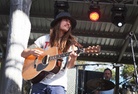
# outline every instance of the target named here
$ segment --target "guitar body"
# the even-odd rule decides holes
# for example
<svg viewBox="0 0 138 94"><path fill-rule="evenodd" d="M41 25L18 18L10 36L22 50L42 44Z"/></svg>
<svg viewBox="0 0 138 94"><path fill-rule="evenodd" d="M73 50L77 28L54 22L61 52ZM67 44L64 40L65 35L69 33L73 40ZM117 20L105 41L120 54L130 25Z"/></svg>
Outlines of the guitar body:
<svg viewBox="0 0 138 94"><path fill-rule="evenodd" d="M51 60L47 62L43 62L43 60L45 57L46 56L53 56L58 54L58 48L56 47L52 47L45 51L41 49L40 48L38 49L44 51L44 53L41 57L40 55L37 59L35 56L31 55L29 56L25 59L22 71L22 75L24 80L34 80L36 76L37 79L40 75L41 75L43 74L45 78L45 75L49 74L47 73L51 71L54 72L53 70L57 69L56 68L56 66L57 60Z"/></svg>
<svg viewBox="0 0 138 94"><path fill-rule="evenodd" d="M44 71L42 71L36 76L32 79L30 81L34 84L39 82L45 77L50 73L48 72L56 73L54 74L58 73L61 68L61 65L59 66L56 65L53 70L49 71L50 72ZM57 63L58 63L58 62L57 61ZM60 63L61 63L61 62L60 61Z"/></svg>
<svg viewBox="0 0 138 94"><path fill-rule="evenodd" d="M30 81L34 84L35 84L41 81L45 76L49 74L49 72L43 71L38 74L38 75L33 78L28 81Z"/></svg>
<svg viewBox="0 0 138 94"><path fill-rule="evenodd" d="M22 71L22 75L24 80L30 80L33 82L31 83L36 83L42 80L45 76L49 74L49 72L55 73L55 74L59 72L61 68L62 64L62 58L66 56L69 56L71 52L63 53L60 52L60 54L57 47L54 47L50 48L47 50L46 51L40 48L36 48L44 52L41 56L37 57L33 56L34 55L31 55L26 58L25 59ZM93 47L83 48L76 51L77 54L82 52L83 53L99 53L101 48L99 47L101 46L91 46Z"/></svg>

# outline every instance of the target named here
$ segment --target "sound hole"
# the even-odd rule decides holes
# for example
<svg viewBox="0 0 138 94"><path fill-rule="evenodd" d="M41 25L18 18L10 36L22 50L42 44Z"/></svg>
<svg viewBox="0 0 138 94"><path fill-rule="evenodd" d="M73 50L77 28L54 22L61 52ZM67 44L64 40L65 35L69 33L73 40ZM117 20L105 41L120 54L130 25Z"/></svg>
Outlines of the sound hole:
<svg viewBox="0 0 138 94"><path fill-rule="evenodd" d="M48 64L48 56L45 56L42 60L42 64L45 64L43 65Z"/></svg>

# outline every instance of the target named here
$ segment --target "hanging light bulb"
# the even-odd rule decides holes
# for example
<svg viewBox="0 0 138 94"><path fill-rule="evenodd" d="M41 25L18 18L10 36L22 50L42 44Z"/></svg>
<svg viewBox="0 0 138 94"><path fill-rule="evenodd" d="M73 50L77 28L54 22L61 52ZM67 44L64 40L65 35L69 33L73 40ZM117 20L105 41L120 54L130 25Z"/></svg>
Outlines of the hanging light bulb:
<svg viewBox="0 0 138 94"><path fill-rule="evenodd" d="M92 21L98 21L100 18L100 13L101 15L100 10L100 6L99 5L95 5L92 3L89 8L88 15L89 19Z"/></svg>
<svg viewBox="0 0 138 94"><path fill-rule="evenodd" d="M122 6L124 7L118 6L113 6L112 10L111 8L112 13L111 18L111 22L115 25L119 27L122 27L126 22L125 17L126 19L126 11L127 11L126 7Z"/></svg>

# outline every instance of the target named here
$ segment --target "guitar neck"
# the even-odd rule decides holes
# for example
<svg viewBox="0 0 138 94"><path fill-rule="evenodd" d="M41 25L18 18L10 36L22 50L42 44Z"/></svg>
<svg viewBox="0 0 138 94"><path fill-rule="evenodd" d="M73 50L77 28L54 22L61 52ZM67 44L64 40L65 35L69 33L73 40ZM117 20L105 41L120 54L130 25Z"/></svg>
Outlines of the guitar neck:
<svg viewBox="0 0 138 94"><path fill-rule="evenodd" d="M53 56L51 56L50 55L49 60L53 60L60 59L64 57L69 56L70 52L66 53Z"/></svg>
<svg viewBox="0 0 138 94"><path fill-rule="evenodd" d="M87 53L91 54L89 53L99 53L101 49L101 47L97 45L96 47L94 46L90 47L92 46L85 48L80 48L74 52L78 53L77 54ZM54 56L50 56L49 59L50 60L61 59L63 57L69 56L71 52L65 52L67 53L59 54Z"/></svg>
<svg viewBox="0 0 138 94"><path fill-rule="evenodd" d="M59 54L54 56L50 56L49 59L50 60L60 59L64 57L69 56L71 52L65 52L67 53ZM83 52L83 49L79 49L79 50L74 51L78 54Z"/></svg>

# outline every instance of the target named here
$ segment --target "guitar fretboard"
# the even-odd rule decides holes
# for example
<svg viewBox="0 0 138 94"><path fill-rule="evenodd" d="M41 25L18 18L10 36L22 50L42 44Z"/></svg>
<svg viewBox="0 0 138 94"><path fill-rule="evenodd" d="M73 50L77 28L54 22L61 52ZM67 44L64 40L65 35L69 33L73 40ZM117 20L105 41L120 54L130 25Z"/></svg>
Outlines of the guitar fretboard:
<svg viewBox="0 0 138 94"><path fill-rule="evenodd" d="M63 57L69 56L71 52L69 52L67 53L61 54L53 56L51 56L50 55L49 60L53 60L60 59Z"/></svg>
<svg viewBox="0 0 138 94"><path fill-rule="evenodd" d="M60 59L64 57L69 56L71 52L67 52L67 53L55 55L56 56L50 56L49 59L50 60ZM83 53L83 49L80 49L75 51L77 54L82 53Z"/></svg>

